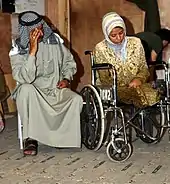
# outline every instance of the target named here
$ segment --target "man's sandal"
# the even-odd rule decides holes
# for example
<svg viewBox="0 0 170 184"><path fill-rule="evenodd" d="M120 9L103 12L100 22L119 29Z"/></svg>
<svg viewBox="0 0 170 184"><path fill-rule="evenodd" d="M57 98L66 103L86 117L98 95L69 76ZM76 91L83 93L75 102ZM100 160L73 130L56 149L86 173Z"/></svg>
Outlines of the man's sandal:
<svg viewBox="0 0 170 184"><path fill-rule="evenodd" d="M23 152L24 156L33 156L37 155L38 149L38 142L35 140L30 139L26 139L24 142L24 148Z"/></svg>

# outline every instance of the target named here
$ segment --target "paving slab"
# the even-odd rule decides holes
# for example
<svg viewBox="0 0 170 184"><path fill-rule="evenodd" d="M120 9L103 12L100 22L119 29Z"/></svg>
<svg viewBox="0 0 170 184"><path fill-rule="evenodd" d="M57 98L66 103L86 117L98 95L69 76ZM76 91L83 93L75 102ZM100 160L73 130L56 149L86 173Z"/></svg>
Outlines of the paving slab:
<svg viewBox="0 0 170 184"><path fill-rule="evenodd" d="M17 119L14 115L6 117L7 125L5 131L0 134L0 184L81 184L146 184L170 184L170 145L168 136L166 134L161 142L155 145L154 144L148 145L137 139L133 142L134 151L130 159L123 163L114 163L109 160L106 154L106 148L102 147L99 151L96 152L88 150L84 147L80 149L58 149L49 147L44 145L40 145L38 155L34 157L23 157L22 151L19 148L19 142L17 138Z"/></svg>

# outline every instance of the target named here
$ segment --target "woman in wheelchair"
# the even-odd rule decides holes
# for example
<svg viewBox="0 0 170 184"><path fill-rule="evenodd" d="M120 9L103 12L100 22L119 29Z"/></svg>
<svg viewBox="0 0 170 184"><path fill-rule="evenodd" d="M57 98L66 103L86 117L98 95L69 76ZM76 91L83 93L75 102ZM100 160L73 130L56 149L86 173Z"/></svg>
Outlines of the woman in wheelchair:
<svg viewBox="0 0 170 184"><path fill-rule="evenodd" d="M93 72L92 75L92 85L85 86L81 92L84 99L84 109L82 114L84 113L82 120L85 120L82 124L83 130L84 143L87 148L93 150L98 150L102 144L107 144L107 154L111 161L124 161L129 158L132 152L132 148L126 137L127 127L134 127L141 140L147 143L157 142L162 130L160 125L157 120L160 117L154 117L158 114L162 118L161 114L158 108L149 108L156 106L159 101L160 103L160 97L158 91L152 88L151 84L147 82L149 75L148 67L146 61L143 47L139 38L126 36L126 27L122 18L116 12L109 12L103 18L102 23L102 27L105 39L97 44L93 53L91 53L92 67L92 72L94 69L93 64L102 66L102 63L110 64L116 72L115 76L111 69L102 70L104 69L97 69L96 79L93 84ZM109 100L110 102L106 104L99 93L103 90L98 86L112 86L112 90L114 87L113 82L116 75L116 92L119 100L125 104L132 104L137 109L135 113L133 113L127 121L124 121L124 116L121 109L115 105L115 99ZM117 121L118 113L121 120L121 126L116 124L109 128L105 124L107 112L113 112L113 120ZM147 131L150 126L149 137L144 134ZM153 135L154 127L156 130L156 135ZM123 134L123 139L118 136ZM110 90L106 90L108 95ZM121 130L123 133L118 134ZM154 109L154 114L153 111L150 109ZM152 115L155 114L152 119ZM113 106L110 105L112 102ZM110 133L108 137L108 132Z"/></svg>
<svg viewBox="0 0 170 184"><path fill-rule="evenodd" d="M115 67L117 74L118 95L121 101L125 103L132 104L138 107L149 106L154 104L159 101L158 92L152 88L150 84L146 82L149 76L148 68L146 62L144 51L140 39L134 37L130 37L126 36L126 29L125 24L122 18L117 14L112 12L105 15L103 19L102 26L103 31L105 38L102 42L98 43L95 48L95 62L98 63L106 63L106 62L111 64ZM98 71L99 75L99 83L104 84L112 84L112 77L110 77L108 71Z"/></svg>

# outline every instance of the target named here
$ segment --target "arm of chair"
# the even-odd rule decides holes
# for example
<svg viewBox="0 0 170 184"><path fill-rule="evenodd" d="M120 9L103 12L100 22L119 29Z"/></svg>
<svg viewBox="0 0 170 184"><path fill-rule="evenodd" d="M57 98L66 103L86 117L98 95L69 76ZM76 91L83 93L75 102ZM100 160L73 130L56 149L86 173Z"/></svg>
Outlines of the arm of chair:
<svg viewBox="0 0 170 184"><path fill-rule="evenodd" d="M99 64L95 64L92 66L92 70L106 70L114 68L113 67L113 65L108 63L101 63Z"/></svg>

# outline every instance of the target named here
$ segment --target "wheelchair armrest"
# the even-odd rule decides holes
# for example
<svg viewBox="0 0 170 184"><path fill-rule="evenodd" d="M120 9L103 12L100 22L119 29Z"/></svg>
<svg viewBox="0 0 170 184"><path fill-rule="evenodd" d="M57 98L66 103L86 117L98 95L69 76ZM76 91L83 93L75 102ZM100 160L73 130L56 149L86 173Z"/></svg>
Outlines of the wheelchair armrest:
<svg viewBox="0 0 170 184"><path fill-rule="evenodd" d="M168 64L164 61L158 61L154 62L150 62L146 63L148 64L148 67L154 66L155 68L155 70L163 70L161 69L167 70L169 68Z"/></svg>
<svg viewBox="0 0 170 184"><path fill-rule="evenodd" d="M87 49L84 53L85 55L89 55L87 54L91 55L92 51L88 50Z"/></svg>
<svg viewBox="0 0 170 184"><path fill-rule="evenodd" d="M148 66L161 66L166 65L168 64L164 61L159 61L153 62L149 61L148 63L147 61Z"/></svg>
<svg viewBox="0 0 170 184"><path fill-rule="evenodd" d="M113 65L108 63L102 63L100 64L95 64L92 66L92 70L106 70L114 68L113 67Z"/></svg>

